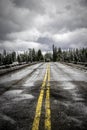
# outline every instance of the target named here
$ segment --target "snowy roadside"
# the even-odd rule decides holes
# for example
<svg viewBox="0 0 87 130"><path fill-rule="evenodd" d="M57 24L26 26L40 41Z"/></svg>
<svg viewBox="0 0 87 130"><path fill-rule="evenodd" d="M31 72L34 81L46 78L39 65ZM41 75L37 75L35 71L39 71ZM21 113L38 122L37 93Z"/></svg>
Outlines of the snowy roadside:
<svg viewBox="0 0 87 130"><path fill-rule="evenodd" d="M10 72L18 70L28 66L36 64L36 62L32 63L30 63L22 65L20 65L8 68L4 69L1 69L0 72L0 76Z"/></svg>
<svg viewBox="0 0 87 130"><path fill-rule="evenodd" d="M62 62L60 63L67 65L68 65L72 67L74 67L81 70L87 70L87 67L83 65L70 63Z"/></svg>

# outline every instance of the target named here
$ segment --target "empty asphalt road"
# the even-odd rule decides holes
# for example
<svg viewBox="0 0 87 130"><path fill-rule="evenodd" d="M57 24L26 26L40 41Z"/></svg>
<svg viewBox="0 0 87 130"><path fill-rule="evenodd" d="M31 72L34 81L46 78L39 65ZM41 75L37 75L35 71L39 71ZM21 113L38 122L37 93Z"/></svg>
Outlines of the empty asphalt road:
<svg viewBox="0 0 87 130"><path fill-rule="evenodd" d="M55 63L51 62L48 63L39 63L25 68L21 70L15 71L0 77L0 130L87 130L87 71L81 70L59 63L55 62Z"/></svg>

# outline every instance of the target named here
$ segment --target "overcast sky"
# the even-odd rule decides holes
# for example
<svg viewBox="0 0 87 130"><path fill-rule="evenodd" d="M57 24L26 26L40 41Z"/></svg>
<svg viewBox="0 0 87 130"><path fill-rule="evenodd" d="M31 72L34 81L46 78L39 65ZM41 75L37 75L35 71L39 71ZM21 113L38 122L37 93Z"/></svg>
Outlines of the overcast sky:
<svg viewBox="0 0 87 130"><path fill-rule="evenodd" d="M42 49L42 51L48 51L52 49L52 45L54 44L55 46L60 47L64 49L71 48L76 48L87 47L87 0L0 0L0 52L4 49L9 50L14 50L19 51L26 50L29 48Z"/></svg>

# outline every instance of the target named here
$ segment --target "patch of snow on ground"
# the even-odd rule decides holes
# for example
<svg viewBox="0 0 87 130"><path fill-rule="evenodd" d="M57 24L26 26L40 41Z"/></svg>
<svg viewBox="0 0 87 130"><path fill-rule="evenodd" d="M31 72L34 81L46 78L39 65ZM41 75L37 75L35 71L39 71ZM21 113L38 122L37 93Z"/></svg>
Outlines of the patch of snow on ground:
<svg viewBox="0 0 87 130"><path fill-rule="evenodd" d="M22 93L23 90L10 90L6 92L2 95L7 96L12 98L13 97L15 97Z"/></svg>
<svg viewBox="0 0 87 130"><path fill-rule="evenodd" d="M35 97L34 96L30 94L22 94L20 95L16 98L12 100L15 101L19 101L27 99L31 99Z"/></svg>

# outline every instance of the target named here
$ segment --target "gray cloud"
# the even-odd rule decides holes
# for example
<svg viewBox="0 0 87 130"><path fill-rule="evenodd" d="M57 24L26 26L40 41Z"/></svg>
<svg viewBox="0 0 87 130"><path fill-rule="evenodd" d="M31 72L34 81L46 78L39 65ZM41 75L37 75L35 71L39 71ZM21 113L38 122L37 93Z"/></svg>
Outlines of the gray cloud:
<svg viewBox="0 0 87 130"><path fill-rule="evenodd" d="M35 14L37 16L38 14L36 12L34 13L25 8L26 9L20 8L18 8L18 7L13 4L15 3L13 3L9 0L0 0L0 35L1 33L0 37L1 35L0 39L2 39L6 38L6 36L7 34L13 32L11 33L15 32L19 32L25 30L29 28L29 29L32 28L34 23L33 23L35 18Z"/></svg>
<svg viewBox="0 0 87 130"><path fill-rule="evenodd" d="M39 13L43 13L44 12L43 1L41 0L36 0L38 1L34 0L12 0L13 2L13 4L14 2L16 6L23 8L27 8L32 11L35 11Z"/></svg>
<svg viewBox="0 0 87 130"><path fill-rule="evenodd" d="M39 47L43 49L43 51L49 49L47 50L51 49L52 44L54 44L63 48L86 47L87 47L87 35L86 37L87 29L87 10L86 8L87 4L87 0L72 0L74 1L66 0L17 0L0 0L0 50L7 48L18 50L18 48L21 49L26 49L30 46L31 47L39 48Z"/></svg>
<svg viewBox="0 0 87 130"><path fill-rule="evenodd" d="M87 7L87 0L80 0L80 2L79 2L81 6L83 6Z"/></svg>

